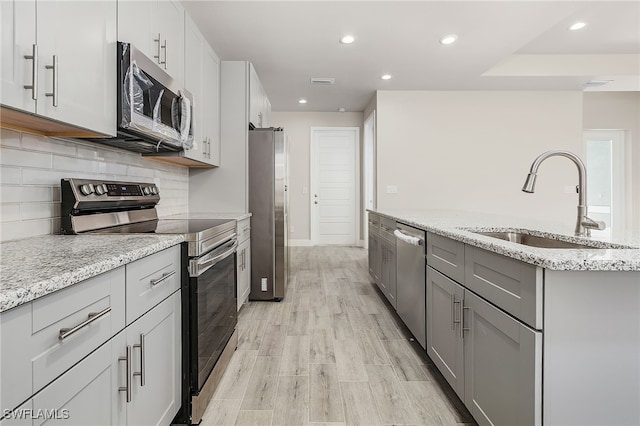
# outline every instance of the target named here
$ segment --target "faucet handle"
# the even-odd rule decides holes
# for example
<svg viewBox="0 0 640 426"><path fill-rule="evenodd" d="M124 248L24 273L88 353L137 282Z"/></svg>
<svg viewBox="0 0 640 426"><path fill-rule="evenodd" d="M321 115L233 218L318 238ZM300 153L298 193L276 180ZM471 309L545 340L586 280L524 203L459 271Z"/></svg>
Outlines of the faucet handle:
<svg viewBox="0 0 640 426"><path fill-rule="evenodd" d="M582 222L582 226L588 229L604 230L606 227L606 223L603 221L597 221L590 218L586 216L583 216Z"/></svg>

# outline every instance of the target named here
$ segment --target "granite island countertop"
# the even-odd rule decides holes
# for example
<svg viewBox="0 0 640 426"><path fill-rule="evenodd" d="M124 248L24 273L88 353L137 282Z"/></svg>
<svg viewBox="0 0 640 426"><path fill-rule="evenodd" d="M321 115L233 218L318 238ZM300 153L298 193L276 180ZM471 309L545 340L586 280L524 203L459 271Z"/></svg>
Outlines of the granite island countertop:
<svg viewBox="0 0 640 426"><path fill-rule="evenodd" d="M500 215L453 210L409 210L371 209L369 211L426 231L437 234L538 266L552 270L591 271L640 271L640 232L626 230L616 232L609 236L594 230L591 237L577 237L573 235L574 223L564 224L526 219ZM480 231L529 230L540 236L548 236L566 241L598 246L590 249L561 249L537 248L473 233L472 230ZM605 248L611 245L627 246L629 248Z"/></svg>
<svg viewBox="0 0 640 426"><path fill-rule="evenodd" d="M139 259L178 244L185 238L181 235L162 235L146 234L114 235L93 234L89 235L48 235L0 243L0 312L13 308Z"/></svg>

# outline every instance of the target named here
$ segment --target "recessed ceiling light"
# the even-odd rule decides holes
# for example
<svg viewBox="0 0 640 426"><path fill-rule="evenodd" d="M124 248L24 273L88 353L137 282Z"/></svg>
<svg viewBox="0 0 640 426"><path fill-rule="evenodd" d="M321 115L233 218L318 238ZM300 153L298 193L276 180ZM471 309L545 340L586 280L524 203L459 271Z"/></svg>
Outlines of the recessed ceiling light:
<svg viewBox="0 0 640 426"><path fill-rule="evenodd" d="M339 41L343 44L349 44L353 43L356 39L355 36L351 35L345 35L341 37Z"/></svg>
<svg viewBox="0 0 640 426"><path fill-rule="evenodd" d="M302 98L298 100L298 103L301 104L306 104L307 102L307 100L303 98Z"/></svg>
<svg viewBox="0 0 640 426"><path fill-rule="evenodd" d="M575 23L569 27L569 29L575 31L575 30L579 30L585 27L586 27L587 23L583 22L577 22Z"/></svg>
<svg viewBox="0 0 640 426"><path fill-rule="evenodd" d="M440 38L440 43L446 45L448 45L454 43L457 39L458 38L457 35L451 34L452 35L447 35Z"/></svg>
<svg viewBox="0 0 640 426"><path fill-rule="evenodd" d="M393 77L389 74L385 74L380 77L383 80L388 80L392 78Z"/></svg>

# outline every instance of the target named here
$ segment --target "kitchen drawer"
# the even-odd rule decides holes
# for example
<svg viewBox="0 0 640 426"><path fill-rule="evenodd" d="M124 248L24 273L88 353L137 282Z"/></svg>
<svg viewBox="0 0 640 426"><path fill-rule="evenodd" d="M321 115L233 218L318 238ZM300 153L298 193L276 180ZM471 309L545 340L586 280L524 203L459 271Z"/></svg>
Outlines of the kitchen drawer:
<svg viewBox="0 0 640 426"><path fill-rule="evenodd" d="M11 310L5 312L0 315L1 343L0 353L2 374L0 406L4 409L12 409L45 386L125 327L125 267L121 268L105 273ZM77 327L77 331L68 333L64 339L60 340L62 328L72 330Z"/></svg>
<svg viewBox="0 0 640 426"><path fill-rule="evenodd" d="M238 245L247 240L250 239L250 229L251 231L250 217L244 219L237 222L237 237Z"/></svg>
<svg viewBox="0 0 640 426"><path fill-rule="evenodd" d="M396 227L396 220L390 219L384 217L380 217L380 234L384 239L393 244L394 249L395 247L395 242L396 238L394 234Z"/></svg>
<svg viewBox="0 0 640 426"><path fill-rule="evenodd" d="M174 246L126 265L126 296L127 300L126 315L126 324L128 325L180 288L181 278L180 246Z"/></svg>
<svg viewBox="0 0 640 426"><path fill-rule="evenodd" d="M464 282L465 270L464 258L465 250L465 244L433 233L428 233L426 242L427 250L427 264L447 276L460 283Z"/></svg>
<svg viewBox="0 0 640 426"><path fill-rule="evenodd" d="M503 310L536 329L542 329L542 300L543 272L542 268L472 246L466 245L465 252L465 275L464 284L468 288Z"/></svg>

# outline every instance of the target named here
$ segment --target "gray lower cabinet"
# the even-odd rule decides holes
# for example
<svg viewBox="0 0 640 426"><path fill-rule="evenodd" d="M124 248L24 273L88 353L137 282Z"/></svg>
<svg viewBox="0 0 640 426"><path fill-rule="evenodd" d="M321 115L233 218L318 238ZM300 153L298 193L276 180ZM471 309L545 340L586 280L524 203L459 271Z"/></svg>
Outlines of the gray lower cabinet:
<svg viewBox="0 0 640 426"><path fill-rule="evenodd" d="M518 306L504 296L511 290L511 294L534 295L541 286L539 268L529 268L521 262L441 237L435 238L429 233L427 255L427 352L445 378L465 404L479 425L542 425L542 332L527 325L522 318L510 316L508 308ZM511 309L536 323L539 297L526 299L526 309ZM476 295L476 287L483 291ZM494 290L483 290L493 285Z"/></svg>
<svg viewBox="0 0 640 426"><path fill-rule="evenodd" d="M394 310L397 306L396 295L396 254L395 245L384 239L380 239L379 247L381 254L381 263L379 285L384 294L394 308Z"/></svg>
<svg viewBox="0 0 640 426"><path fill-rule="evenodd" d="M427 353L459 397L464 400L464 367L463 332L461 323L462 311L462 305L464 298L464 288L460 285L434 269L428 265L427 270L427 321Z"/></svg>
<svg viewBox="0 0 640 426"><path fill-rule="evenodd" d="M368 228L369 228L368 243L369 241L368 248L369 272L371 277L378 286L380 286L380 280L382 259L380 231L380 217L372 213L369 213Z"/></svg>
<svg viewBox="0 0 640 426"><path fill-rule="evenodd" d="M479 425L542 425L542 333L531 329L469 291L465 291L464 302L464 360L465 404Z"/></svg>

